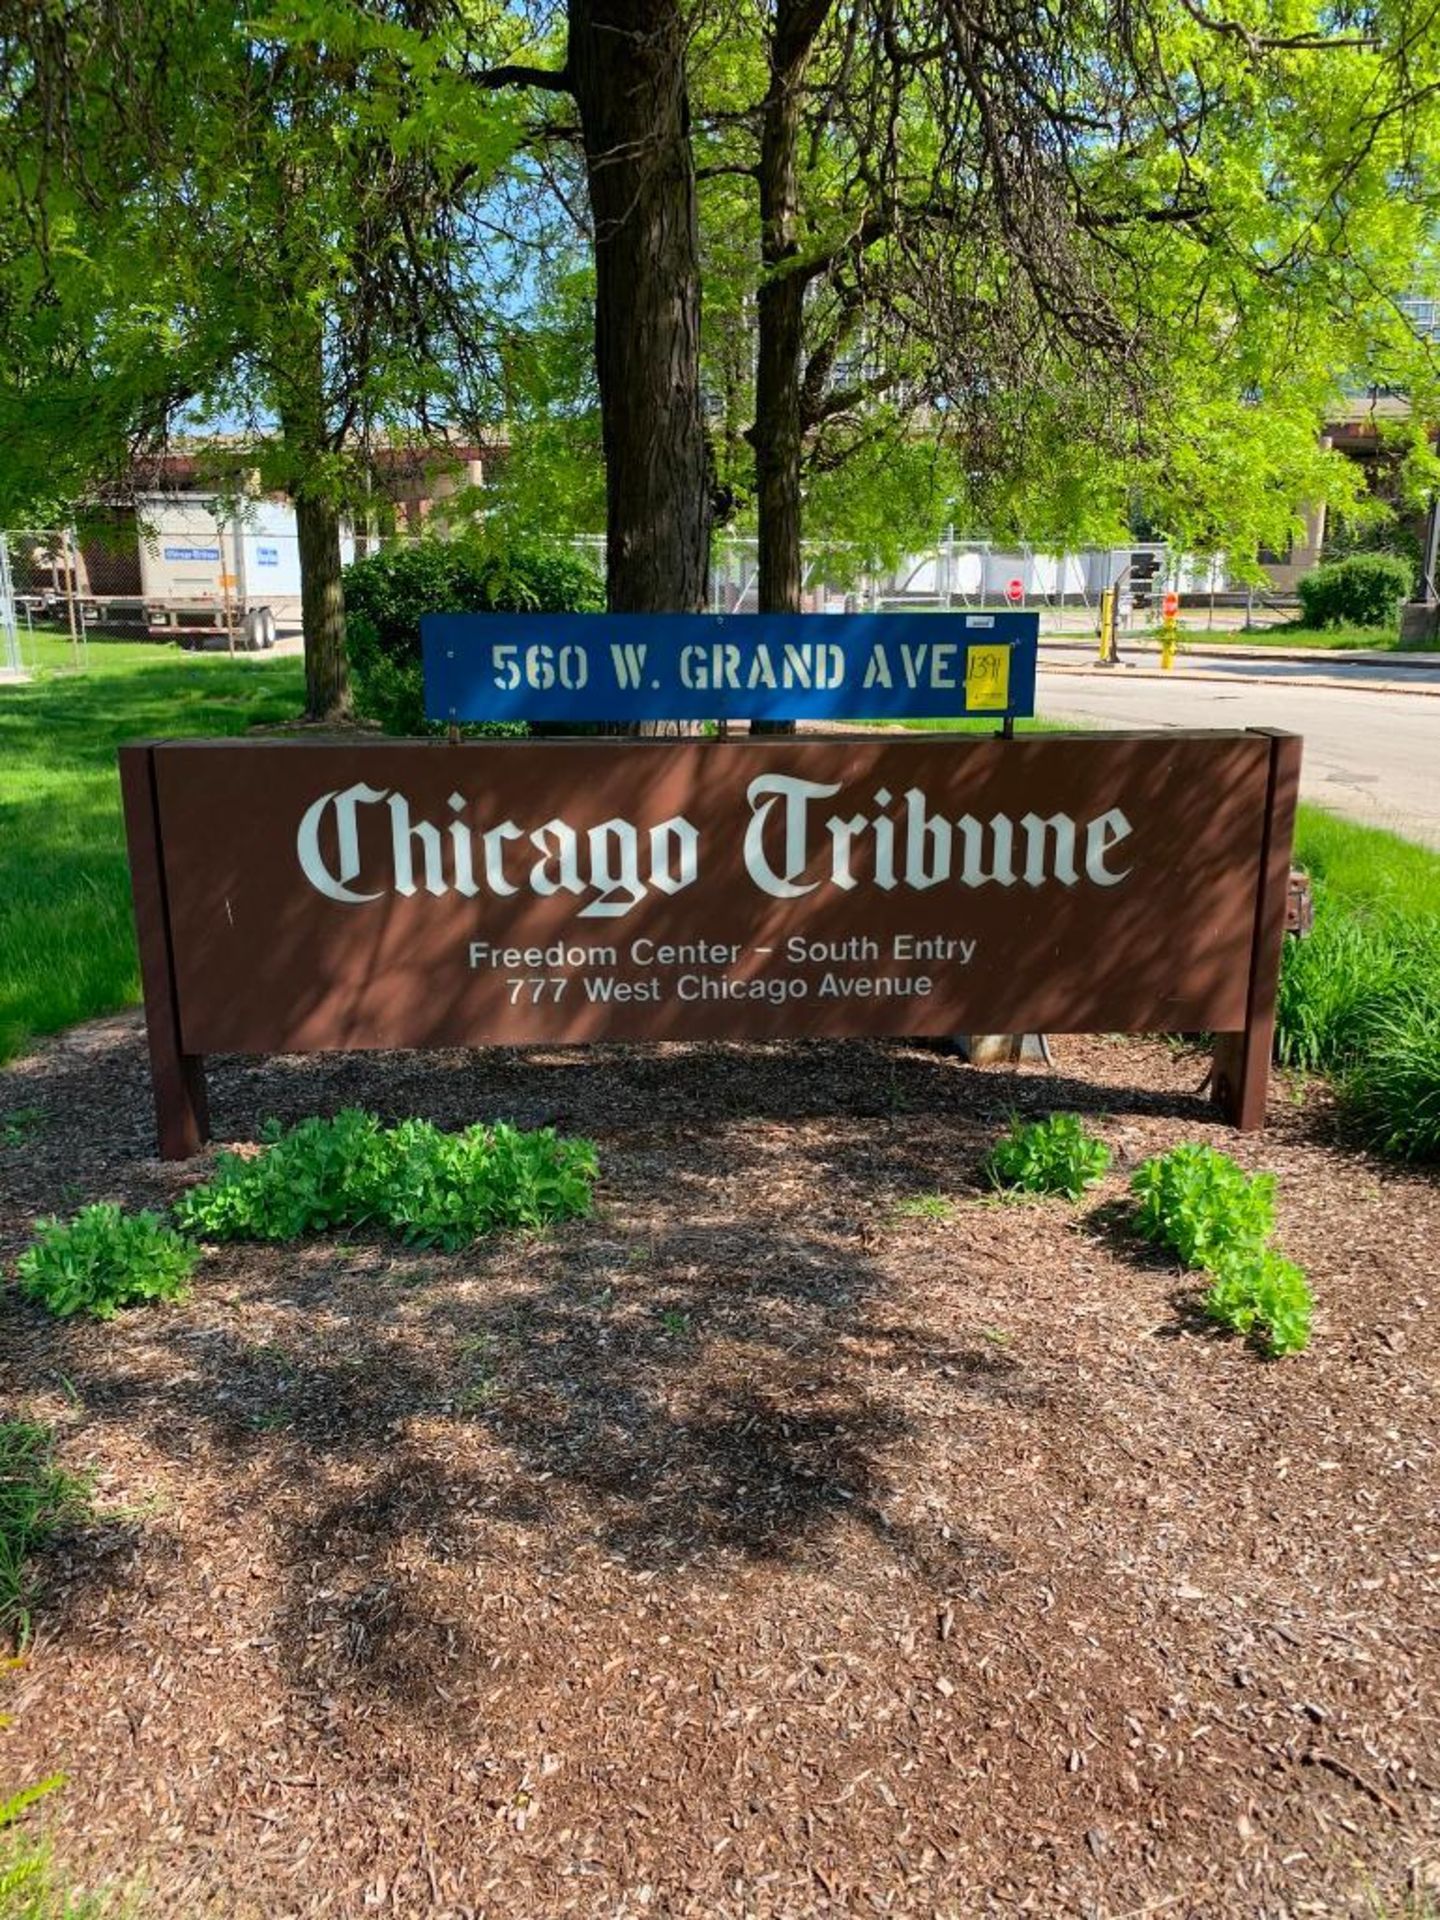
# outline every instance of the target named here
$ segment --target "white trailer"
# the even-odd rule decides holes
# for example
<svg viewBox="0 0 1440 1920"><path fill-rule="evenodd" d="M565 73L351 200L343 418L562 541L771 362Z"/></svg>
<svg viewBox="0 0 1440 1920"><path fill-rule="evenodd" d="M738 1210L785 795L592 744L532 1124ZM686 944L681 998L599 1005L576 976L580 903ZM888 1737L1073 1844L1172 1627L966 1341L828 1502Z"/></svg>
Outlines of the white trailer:
<svg viewBox="0 0 1440 1920"><path fill-rule="evenodd" d="M281 499L246 499L237 506L214 495L154 494L137 500L141 588L146 624L153 635L202 642L205 636L234 636L237 646L271 646L279 629L300 630L301 594L298 540L293 506ZM342 563L354 558L354 540L348 527L342 527Z"/></svg>

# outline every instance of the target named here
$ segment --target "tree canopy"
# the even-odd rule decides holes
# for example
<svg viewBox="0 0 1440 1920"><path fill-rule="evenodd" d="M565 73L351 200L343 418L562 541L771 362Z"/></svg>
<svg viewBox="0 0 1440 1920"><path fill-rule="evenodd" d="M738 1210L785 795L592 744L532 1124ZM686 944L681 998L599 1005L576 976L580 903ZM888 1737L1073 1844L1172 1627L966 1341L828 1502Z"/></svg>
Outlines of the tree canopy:
<svg viewBox="0 0 1440 1920"><path fill-rule="evenodd" d="M334 522L369 437L441 435L481 415L507 424L514 452L492 510L545 534L607 525L612 606L700 605L712 522L759 532L763 606L797 604L801 535L869 561L958 526L1074 547L1143 523L1183 546L1246 561L1288 539L1302 506L1329 500L1363 521L1356 469L1320 444L1319 430L1355 389L1401 390L1413 403L1402 463L1412 495L1433 487L1434 348L1402 296L1435 291L1440 157L1440 29L1433 1L1090 0L1017 12L995 0L566 0L281 0L256 18L218 0L68 0L63 11L19 16L1 31L7 180L0 190L0 429L10 454L0 501L84 487L189 412L235 426L251 466L294 498L317 582L333 591ZM311 692L317 711L341 698L334 672ZM323 593L306 619L334 637Z"/></svg>
<svg viewBox="0 0 1440 1920"><path fill-rule="evenodd" d="M344 706L343 626L338 594L340 508L358 498L372 442L430 444L491 404L493 364L487 309L476 279L470 209L475 190L505 164L518 136L506 100L479 94L462 79L455 41L423 0L402 10L284 0L258 15L223 0L74 0L59 19L33 12L4 35L7 106L0 202L0 434L10 454L0 481L0 519L40 489L77 495L128 478L185 421L207 428L213 478L237 488L251 472L295 501L300 542L310 708L317 716Z"/></svg>

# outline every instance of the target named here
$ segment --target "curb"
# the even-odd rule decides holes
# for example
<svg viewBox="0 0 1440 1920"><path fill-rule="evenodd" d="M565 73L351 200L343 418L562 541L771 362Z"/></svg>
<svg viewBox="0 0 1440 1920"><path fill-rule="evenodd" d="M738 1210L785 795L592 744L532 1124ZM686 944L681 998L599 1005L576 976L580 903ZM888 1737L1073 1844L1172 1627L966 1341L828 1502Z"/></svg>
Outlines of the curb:
<svg viewBox="0 0 1440 1920"><path fill-rule="evenodd" d="M1316 667L1354 664L1440 671L1440 649L1425 652L1376 649L1313 649L1246 645L1224 646L1209 642L1197 645L1182 641L1176 658L1313 663ZM1039 644L1042 663L1047 649L1086 653L1097 666L1095 643L1058 636L1041 636ZM1136 654L1141 658L1158 658L1158 647L1151 641L1133 643Z"/></svg>

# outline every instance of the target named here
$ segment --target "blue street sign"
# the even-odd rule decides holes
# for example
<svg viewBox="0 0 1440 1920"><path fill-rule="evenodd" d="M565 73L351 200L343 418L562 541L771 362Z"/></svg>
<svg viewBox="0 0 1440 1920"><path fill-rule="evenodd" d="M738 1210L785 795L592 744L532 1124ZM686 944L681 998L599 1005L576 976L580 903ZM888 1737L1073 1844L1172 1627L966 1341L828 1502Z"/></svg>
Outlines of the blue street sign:
<svg viewBox="0 0 1440 1920"><path fill-rule="evenodd" d="M421 618L426 713L433 721L624 722L659 720L989 718L1001 720L1034 714L1038 613L998 611L845 615L757 615L431 614Z"/></svg>

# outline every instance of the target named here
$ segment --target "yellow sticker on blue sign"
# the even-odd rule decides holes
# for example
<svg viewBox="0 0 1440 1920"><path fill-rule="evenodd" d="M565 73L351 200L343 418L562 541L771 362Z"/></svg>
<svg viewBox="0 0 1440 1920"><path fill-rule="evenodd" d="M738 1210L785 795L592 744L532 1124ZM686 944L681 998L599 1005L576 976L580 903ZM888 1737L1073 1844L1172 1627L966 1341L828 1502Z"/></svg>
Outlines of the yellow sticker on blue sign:
<svg viewBox="0 0 1440 1920"><path fill-rule="evenodd" d="M1009 675L1010 649L1008 645L971 646L967 649L965 688L967 711L1004 711L1009 705Z"/></svg>

